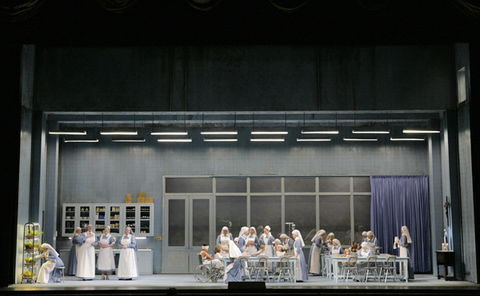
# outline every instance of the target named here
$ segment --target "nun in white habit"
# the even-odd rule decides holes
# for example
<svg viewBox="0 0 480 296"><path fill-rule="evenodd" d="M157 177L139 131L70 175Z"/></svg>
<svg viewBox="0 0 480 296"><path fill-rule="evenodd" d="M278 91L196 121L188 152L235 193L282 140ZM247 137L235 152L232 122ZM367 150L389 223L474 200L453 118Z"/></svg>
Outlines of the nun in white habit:
<svg viewBox="0 0 480 296"><path fill-rule="evenodd" d="M240 231L239 233L237 246L242 253L245 251L246 247L246 242L249 229L248 227L244 226L243 226Z"/></svg>
<svg viewBox="0 0 480 296"><path fill-rule="evenodd" d="M312 244L311 249L310 247L309 266L309 272L315 275L320 275L321 271L321 258L320 254L322 253L323 242L323 238L326 234L326 230L320 229L311 240Z"/></svg>
<svg viewBox="0 0 480 296"><path fill-rule="evenodd" d="M41 245L41 247L44 253L35 257L35 259L39 259L43 258L47 260L41 267L37 279L37 283L54 283L53 279L54 271L55 267L63 267L64 265L63 261L60 259L59 255L53 247L49 243L45 243ZM60 278L62 270L58 269L56 272L57 278ZM58 279L56 282L60 281Z"/></svg>
<svg viewBox="0 0 480 296"><path fill-rule="evenodd" d="M110 233L110 227L106 226L103 233L100 237L98 244L100 248L97 261L97 269L102 272L101 280L109 280L108 273L110 271L115 271L115 264L112 246L115 244L115 239ZM106 278L105 276L106 273Z"/></svg>
<svg viewBox="0 0 480 296"><path fill-rule="evenodd" d="M248 255L253 256L257 253L259 244L259 242L256 231L255 227L250 227L249 230L249 235L247 236L246 245L246 251L245 251Z"/></svg>
<svg viewBox="0 0 480 296"><path fill-rule="evenodd" d="M303 239L299 230L294 230L292 233L293 238L295 239L294 246L294 256L292 256L297 258L296 271L296 278L297 282L300 281L304 281L308 280L308 271L307 266L304 255L302 249L305 245Z"/></svg>
<svg viewBox="0 0 480 296"><path fill-rule="evenodd" d="M93 228L92 225L88 225L87 232L83 233L82 235L85 239L83 244L78 248L77 255L77 266L76 277L82 278L84 280L93 280L95 277L95 247L97 244L97 237L92 231Z"/></svg>
<svg viewBox="0 0 480 296"><path fill-rule="evenodd" d="M227 266L225 270L224 277L224 282L228 284L230 282L242 282L242 270L246 267L245 263L237 259L239 257L242 255L239 249L231 239L228 247L229 249L229 258L224 258L224 260L230 260L230 262Z"/></svg>
<svg viewBox="0 0 480 296"><path fill-rule="evenodd" d="M228 227L224 226L221 231L220 235L218 236L216 241L216 245L220 245L222 249L222 251L221 255L224 256L227 252L228 254L229 249L228 244L229 246L229 241L232 241L233 243L233 237L229 231Z"/></svg>
<svg viewBox="0 0 480 296"><path fill-rule="evenodd" d="M130 280L134 278L138 277L138 268L136 252L138 249L135 237L130 227L125 228L125 234L119 239L118 245L121 249L119 259L117 274L119 280Z"/></svg>
<svg viewBox="0 0 480 296"><path fill-rule="evenodd" d="M66 275L72 276L76 276L77 264L77 256L78 250L83 243L84 243L86 238L82 236L81 229L81 227L76 227L75 230L74 234L71 238L72 246L69 253L68 266L67 270L66 271Z"/></svg>

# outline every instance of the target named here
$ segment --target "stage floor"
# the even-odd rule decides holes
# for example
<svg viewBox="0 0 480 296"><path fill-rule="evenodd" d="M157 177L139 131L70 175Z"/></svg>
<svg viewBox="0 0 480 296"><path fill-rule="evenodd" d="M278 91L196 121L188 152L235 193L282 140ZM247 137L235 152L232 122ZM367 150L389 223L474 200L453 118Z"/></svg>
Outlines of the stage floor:
<svg viewBox="0 0 480 296"><path fill-rule="evenodd" d="M153 275L143 275L136 279L129 281L118 280L115 275L110 276L110 280L101 280L99 275L94 281L86 281L73 277L67 276L64 283L46 284L17 284L11 285L6 289L12 291L31 291L35 290L39 291L70 290L127 290L137 289L160 290L168 290L169 288L194 290L213 289L228 289L228 285L221 281L214 283L210 282L204 283L200 283L196 282L192 274L158 274ZM337 282L322 276L310 276L308 281L304 282L294 283L283 282L279 283L266 283L266 289L393 289L426 289L433 290L437 289L448 290L452 289L457 290L480 290L480 285L465 281L446 281L443 279L438 279L433 275L420 275L416 274L415 279L408 282L394 282L390 280L386 283L382 282L354 282L350 280L347 282L342 281Z"/></svg>

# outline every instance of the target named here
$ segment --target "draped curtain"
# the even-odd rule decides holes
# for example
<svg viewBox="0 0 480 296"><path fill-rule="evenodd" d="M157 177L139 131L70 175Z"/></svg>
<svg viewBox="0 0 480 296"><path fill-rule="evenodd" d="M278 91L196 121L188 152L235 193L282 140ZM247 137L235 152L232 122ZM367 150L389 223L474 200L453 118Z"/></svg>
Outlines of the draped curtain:
<svg viewBox="0 0 480 296"><path fill-rule="evenodd" d="M371 224L372 230L377 238L382 253L399 254L399 249L393 250L393 244L395 236L401 237L401 227L406 225L409 229L412 240L410 248L411 261L415 272L428 273L432 271L431 246L428 192L428 176L423 175L419 176L371 176Z"/></svg>

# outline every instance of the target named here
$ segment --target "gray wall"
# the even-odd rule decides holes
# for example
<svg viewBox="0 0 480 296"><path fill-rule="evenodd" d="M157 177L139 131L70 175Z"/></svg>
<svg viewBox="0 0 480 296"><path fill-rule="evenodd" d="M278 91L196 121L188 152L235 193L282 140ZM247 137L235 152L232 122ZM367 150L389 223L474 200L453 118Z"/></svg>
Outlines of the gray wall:
<svg viewBox="0 0 480 296"><path fill-rule="evenodd" d="M35 109L46 111L206 111L230 110L234 111L287 110L360 110L451 109L456 107L452 99L455 91L453 63L453 47L449 45L428 46L357 46L329 47L301 46L220 46L94 48L39 48L37 58L37 72Z"/></svg>
<svg viewBox="0 0 480 296"><path fill-rule="evenodd" d="M254 143L244 140L234 143L204 143L199 136L193 136L193 143L169 144L161 144L148 138L146 143L113 143L103 140L95 144L78 144L60 143L59 187L59 207L65 202L123 202L128 192L135 197L142 191L155 199L155 236L162 236L162 175L340 175L401 174L429 174L428 142L390 142L388 135L375 143L358 143L344 142L341 135L346 134L348 130L343 130L331 143L297 143L292 136L284 143L275 144L263 143ZM161 273L161 242L150 238L141 242L141 247L154 248L154 273ZM57 248L70 247L67 241L58 239ZM57 214L57 220L61 221L60 210ZM198 131L189 131L193 135L198 135ZM240 128L239 133L244 134L246 130ZM59 231L61 226L57 223Z"/></svg>

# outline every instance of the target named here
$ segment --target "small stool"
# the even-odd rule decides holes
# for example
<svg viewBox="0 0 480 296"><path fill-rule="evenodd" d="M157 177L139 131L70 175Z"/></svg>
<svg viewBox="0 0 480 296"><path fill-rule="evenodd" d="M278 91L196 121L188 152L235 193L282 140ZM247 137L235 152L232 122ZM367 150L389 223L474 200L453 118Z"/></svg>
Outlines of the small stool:
<svg viewBox="0 0 480 296"><path fill-rule="evenodd" d="M60 280L61 283L64 283L64 273L65 267L63 266L58 266L60 267L55 267L53 273L53 278L52 276L53 282L56 282L56 280ZM61 271L61 275L59 276L57 276L57 270L59 270Z"/></svg>

